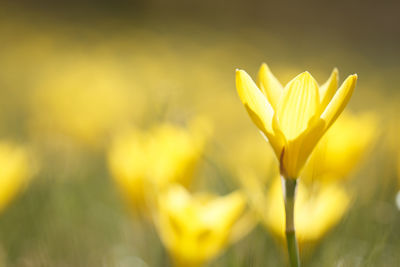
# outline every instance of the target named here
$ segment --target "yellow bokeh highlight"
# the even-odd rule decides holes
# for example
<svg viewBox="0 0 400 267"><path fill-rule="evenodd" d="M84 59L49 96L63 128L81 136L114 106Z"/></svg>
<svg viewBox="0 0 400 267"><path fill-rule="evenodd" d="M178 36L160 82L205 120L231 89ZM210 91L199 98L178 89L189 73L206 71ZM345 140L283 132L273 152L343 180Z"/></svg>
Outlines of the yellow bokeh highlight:
<svg viewBox="0 0 400 267"><path fill-rule="evenodd" d="M45 77L39 77L32 95L31 106L32 119L31 124L32 129L39 135L46 133L56 134L69 137L81 143L97 146L104 143L106 137L111 134L116 127L127 122L131 116L130 107L135 107L135 113L140 114L142 94L138 89L133 92L129 91L135 89L121 73L120 67L112 60L101 53L94 53L94 55L69 55L72 59L62 61L54 66L46 68Z"/></svg>
<svg viewBox="0 0 400 267"><path fill-rule="evenodd" d="M12 144L1 140L0 145L0 212L4 210L8 204L12 201L25 186L29 180L31 176L31 169L30 167L28 153L24 147L18 146Z"/></svg>

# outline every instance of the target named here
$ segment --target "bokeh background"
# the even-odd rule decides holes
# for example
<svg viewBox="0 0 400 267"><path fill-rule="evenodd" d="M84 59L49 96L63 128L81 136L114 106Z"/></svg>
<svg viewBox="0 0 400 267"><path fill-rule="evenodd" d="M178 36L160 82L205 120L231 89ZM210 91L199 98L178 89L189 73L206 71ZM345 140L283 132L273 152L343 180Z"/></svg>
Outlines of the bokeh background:
<svg viewBox="0 0 400 267"><path fill-rule="evenodd" d="M400 152L399 134L400 32L399 2L395 1L228 1L128 0L106 1L17 1L1 1L0 11L0 139L8 146L16 146L26 154L19 168L23 173L14 177L28 177L23 181L15 183L13 197L6 197L0 216L0 266L170 266L169 258L154 227L132 211L115 184L109 167L108 156L115 137L126 128L145 130L164 122L186 127L192 119L200 116L206 119L209 130L205 147L194 174L192 189L224 194L240 188L237 167L249 168L261 176L271 176L277 169L276 164L271 164L269 147L251 122L236 93L234 70L241 67L254 77L262 62L268 63L275 75L285 84L300 72L307 70L322 84L335 66L339 69L341 82L348 74L357 73L360 80L347 110L356 113L370 112L375 118L375 138L369 144L346 186L352 195L350 208L337 225L308 250L303 251L305 266L400 266L400 212L396 205L396 194L399 189L398 159ZM261 225L257 224L251 232L210 262L210 266L286 266L284 247ZM11 156L5 152L4 162L0 168L5 169ZM326 212L337 207L331 205Z"/></svg>

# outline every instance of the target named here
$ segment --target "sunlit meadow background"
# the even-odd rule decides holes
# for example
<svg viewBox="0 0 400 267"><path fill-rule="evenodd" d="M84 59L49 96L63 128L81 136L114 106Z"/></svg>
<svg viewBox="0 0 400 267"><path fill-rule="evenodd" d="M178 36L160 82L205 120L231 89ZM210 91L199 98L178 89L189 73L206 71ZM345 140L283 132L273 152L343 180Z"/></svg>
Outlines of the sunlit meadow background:
<svg viewBox="0 0 400 267"><path fill-rule="evenodd" d="M31 179L0 213L0 266L170 266L170 261L154 227L135 214L121 195L113 180L107 159L113 138L126 128L148 129L160 123L167 122L186 127L191 120L199 116L208 121L208 135L205 148L194 172L191 189L224 194L240 188L238 168L251 169L262 177L277 171L277 164L271 164L270 149L248 117L236 93L234 70L241 67L254 77L262 62L267 62L278 78L285 83L306 69L321 83L326 80L334 66L339 68L341 82L348 74L359 73L359 82L348 109L354 113L371 112L376 116L376 134L360 162L349 175L353 178L347 185L352 197L350 208L337 225L314 245L302 251L304 265L309 266L400 266L400 212L394 199L399 188L396 162L400 153L399 127L400 81L400 18L397 13L400 6L397 2L357 1L337 1L326 3L322 1L289 2L239 1L130 1L3 1L0 6L0 140L24 147L29 154L29 171ZM210 262L210 266L286 266L284 247L261 225L257 225L250 233ZM333 204L326 213L336 208Z"/></svg>

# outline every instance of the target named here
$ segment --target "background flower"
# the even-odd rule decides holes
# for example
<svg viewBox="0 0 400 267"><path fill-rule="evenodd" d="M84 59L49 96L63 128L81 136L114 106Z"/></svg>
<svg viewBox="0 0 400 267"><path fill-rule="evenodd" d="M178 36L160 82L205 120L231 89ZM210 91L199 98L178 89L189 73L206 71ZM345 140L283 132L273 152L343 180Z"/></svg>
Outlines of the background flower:
<svg viewBox="0 0 400 267"><path fill-rule="evenodd" d="M182 185L189 186L193 178L193 173L198 162L204 150L207 129L205 123L202 119L198 119L187 129L183 127L167 123L155 126L147 132L138 130L131 130L121 134L114 141L109 153L109 166L114 179L124 195L129 200L131 205L139 210L148 212L155 200L155 195L169 184L174 183L181 183Z"/></svg>
<svg viewBox="0 0 400 267"><path fill-rule="evenodd" d="M218 197L210 194L199 194L192 196L181 186L177 185L172 185L158 197L158 211L156 224L162 240L172 257L176 266L202 266L215 257L228 245L232 235L232 229L242 215L245 207L245 197L239 192L234 192L222 197Z"/></svg>
<svg viewBox="0 0 400 267"><path fill-rule="evenodd" d="M27 150L21 146L17 146L5 141L1 141L0 146L0 211L3 211L18 194L24 189L31 177L33 173L32 165L29 161L29 156Z"/></svg>

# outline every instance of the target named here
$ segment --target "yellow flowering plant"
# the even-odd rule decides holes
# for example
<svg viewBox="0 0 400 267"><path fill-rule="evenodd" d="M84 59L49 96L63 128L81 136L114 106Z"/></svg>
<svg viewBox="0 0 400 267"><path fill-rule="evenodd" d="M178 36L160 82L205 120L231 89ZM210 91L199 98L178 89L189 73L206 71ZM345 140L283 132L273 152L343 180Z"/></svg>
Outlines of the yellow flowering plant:
<svg viewBox="0 0 400 267"><path fill-rule="evenodd" d="M343 182L346 181L373 142L377 134L377 123L375 115L370 113L354 114L345 111L334 125L330 128L320 141L311 155L302 172L297 190L297 199L295 204L294 217L298 239L301 247L314 244L339 222L349 208L352 196L351 191L347 190ZM242 173L239 181L249 200L250 205L256 212L267 229L280 240L285 237L284 221L285 223L284 204L282 197L282 189L278 179L266 180L252 169ZM273 157L273 153L265 154L263 161L268 163Z"/></svg>
<svg viewBox="0 0 400 267"><path fill-rule="evenodd" d="M180 267L198 267L202 266L214 258L219 254L233 241L237 240L237 236L243 236L237 231L242 231L243 227L239 226L241 220L245 214L246 200L244 196L240 191L236 191L224 196L218 196L207 193L190 194L184 187L178 184L172 184L160 193L158 197L158 211L155 217L155 222L162 241L169 253L175 266Z"/></svg>
<svg viewBox="0 0 400 267"><path fill-rule="evenodd" d="M338 70L334 69L327 82L320 86L308 71L298 75L284 87L272 73L266 64L262 64L258 76L258 86L244 70L236 70L236 85L239 96L251 118L271 145L279 161L280 171L284 188L283 193L285 202L286 220L286 236L290 262L292 266L300 266L294 221L294 205L297 179L308 158L322 136L336 120L347 104L356 85L357 75L350 75L338 89Z"/></svg>
<svg viewBox="0 0 400 267"><path fill-rule="evenodd" d="M349 100L356 85L357 75L350 75L343 83L338 90L338 71L334 69L328 81L320 87L308 71L298 75L284 87L279 82L264 63L260 70L258 87L244 70L236 70L236 85L240 98L253 121L269 141L280 163L282 175L290 179L296 179L313 149L319 140L341 113Z"/></svg>

